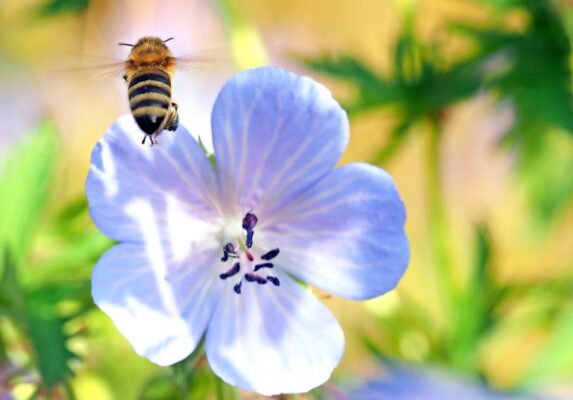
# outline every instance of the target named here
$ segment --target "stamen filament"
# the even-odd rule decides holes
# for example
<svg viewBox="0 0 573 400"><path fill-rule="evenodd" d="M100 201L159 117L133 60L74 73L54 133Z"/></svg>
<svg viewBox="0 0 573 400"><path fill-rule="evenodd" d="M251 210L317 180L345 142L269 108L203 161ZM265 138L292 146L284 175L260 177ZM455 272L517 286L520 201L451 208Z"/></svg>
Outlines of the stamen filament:
<svg viewBox="0 0 573 400"><path fill-rule="evenodd" d="M253 241L254 231L252 230L248 230L247 233L246 242L246 246L247 248L251 248L253 245Z"/></svg>

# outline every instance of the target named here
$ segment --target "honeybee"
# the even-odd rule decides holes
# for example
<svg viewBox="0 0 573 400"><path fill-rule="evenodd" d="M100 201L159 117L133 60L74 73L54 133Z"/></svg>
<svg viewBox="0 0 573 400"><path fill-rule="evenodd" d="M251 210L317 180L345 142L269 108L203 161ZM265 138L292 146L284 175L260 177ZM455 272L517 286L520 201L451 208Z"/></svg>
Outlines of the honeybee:
<svg viewBox="0 0 573 400"><path fill-rule="evenodd" d="M128 87L128 96L131 112L137 124L144 133L142 144L149 138L152 146L157 143L157 138L163 130L174 131L178 128L179 120L177 111L178 106L172 99L172 80L176 64L176 60L166 44L172 37L164 40L154 36L146 36L139 39L135 44L119 43L119 45L132 47L128 57L124 64L125 70L123 77Z"/></svg>
<svg viewBox="0 0 573 400"><path fill-rule="evenodd" d="M226 48L214 48L194 53L187 57L174 57L167 45L173 38L164 39L154 36L143 36L135 44L123 43L118 45L131 47L127 60L100 65L84 67L59 68L54 71L63 72L91 72L98 71L98 77L103 78L116 77L121 74L128 87L128 97L131 113L137 124L144 134L142 144L149 138L151 147L157 143L157 138L164 130L175 131L179 124L178 105L172 100L172 82L176 68L194 72L209 70L219 70L230 67L228 54Z"/></svg>

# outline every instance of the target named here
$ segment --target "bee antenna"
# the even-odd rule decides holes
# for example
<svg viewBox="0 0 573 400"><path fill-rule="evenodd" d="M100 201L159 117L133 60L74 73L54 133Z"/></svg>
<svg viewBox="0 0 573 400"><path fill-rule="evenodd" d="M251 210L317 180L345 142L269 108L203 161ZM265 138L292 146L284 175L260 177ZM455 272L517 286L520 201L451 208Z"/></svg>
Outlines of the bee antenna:
<svg viewBox="0 0 573 400"><path fill-rule="evenodd" d="M170 37L164 40L162 41L165 43L174 39L174 37Z"/></svg>
<svg viewBox="0 0 573 400"><path fill-rule="evenodd" d="M133 47L134 45L132 44L120 42L119 44L118 42L118 45L123 46Z"/></svg>

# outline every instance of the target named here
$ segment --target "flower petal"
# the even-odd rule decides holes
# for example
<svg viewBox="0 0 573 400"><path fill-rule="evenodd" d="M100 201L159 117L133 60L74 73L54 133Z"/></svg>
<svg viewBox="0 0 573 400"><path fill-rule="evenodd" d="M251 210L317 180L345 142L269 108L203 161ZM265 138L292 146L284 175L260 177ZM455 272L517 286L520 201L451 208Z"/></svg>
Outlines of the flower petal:
<svg viewBox="0 0 573 400"><path fill-rule="evenodd" d="M234 76L223 88L215 103L212 116L213 141L219 174L219 185L226 211L233 213L243 213L253 208L259 217L264 217L271 209L286 203L311 184L329 172L339 159L348 142L349 130L346 114L327 89L309 78L300 77L279 68L267 67L242 72Z"/></svg>
<svg viewBox="0 0 573 400"><path fill-rule="evenodd" d="M335 295L353 299L365 299L378 296L394 288L404 273L409 260L409 249L404 230L405 209L391 177L381 169L367 164L351 164L336 169L274 216L259 225L258 244L264 248L280 247L280 254L273 262L276 267L280 267L304 281Z"/></svg>
<svg viewBox="0 0 573 400"><path fill-rule="evenodd" d="M268 283L264 285L242 281L242 293L238 295L231 291L225 292L214 314L208 329L206 339L207 358L212 369L216 374L229 384L266 395L306 392L326 381L340 360L344 346L343 332L332 314L308 291L302 288L286 275L278 274L281 284L277 287Z"/></svg>
<svg viewBox="0 0 573 400"><path fill-rule="evenodd" d="M94 222L103 233L115 240L125 242L143 242L160 238L170 240L180 236L181 228L188 228L185 232L186 238L203 236L205 226L200 222L217 217L217 205L214 194L216 190L214 172L200 146L183 127L174 132L164 132L159 138L159 144L152 147L141 144L142 133L137 126L132 116L128 115L117 120L92 151L91 165L86 184L86 189L91 217ZM160 234L149 237L149 225L154 225ZM189 227L196 227L191 233Z"/></svg>
<svg viewBox="0 0 573 400"><path fill-rule="evenodd" d="M369 381L354 389L348 394L348 398L354 400L410 400L415 399L434 400L453 399L476 400L543 400L541 396L528 395L524 393L519 394L498 392L466 377L457 375L437 368L428 368L422 369L418 367L388 361L388 365L377 371L375 376Z"/></svg>
<svg viewBox="0 0 573 400"><path fill-rule="evenodd" d="M204 333L217 299L212 291L213 275L207 265L195 265L189 269L192 283L185 284L185 297L195 300L181 304L173 286L165 280L169 268L176 268L177 264L158 245L154 247L131 244L119 244L104 254L95 267L92 277L92 295L95 302L105 313L109 315L118 329L129 341L137 353L160 365L170 365L186 357L194 350Z"/></svg>

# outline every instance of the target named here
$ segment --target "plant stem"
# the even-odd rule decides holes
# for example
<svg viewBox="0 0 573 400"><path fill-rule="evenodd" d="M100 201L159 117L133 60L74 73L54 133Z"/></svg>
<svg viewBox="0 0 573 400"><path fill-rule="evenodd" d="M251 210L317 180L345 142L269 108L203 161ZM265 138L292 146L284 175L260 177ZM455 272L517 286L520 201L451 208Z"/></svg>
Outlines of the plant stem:
<svg viewBox="0 0 573 400"><path fill-rule="evenodd" d="M441 134L439 117L431 118L431 125L427 157L427 168L430 238L432 249L433 262L437 272L439 287L440 292L442 296L442 304L445 308L448 321L453 317L453 309L452 305L455 304L456 297L454 279L448 249L449 242L447 232L447 217L444 204L440 162L441 158L440 144Z"/></svg>

